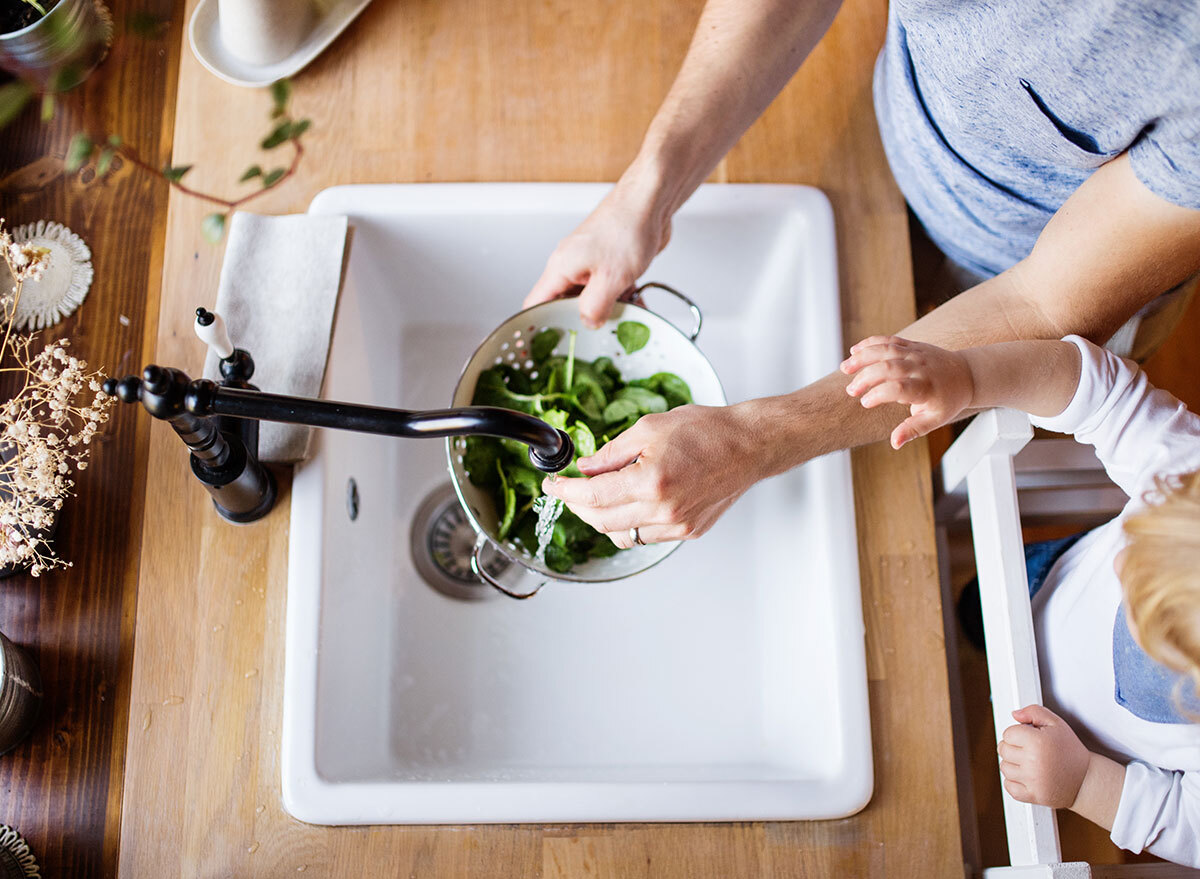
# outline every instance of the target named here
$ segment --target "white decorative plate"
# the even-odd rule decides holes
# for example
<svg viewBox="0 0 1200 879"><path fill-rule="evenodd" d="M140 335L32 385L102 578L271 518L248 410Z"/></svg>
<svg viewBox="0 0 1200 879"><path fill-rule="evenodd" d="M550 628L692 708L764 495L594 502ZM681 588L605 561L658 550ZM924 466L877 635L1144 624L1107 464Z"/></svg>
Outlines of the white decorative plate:
<svg viewBox="0 0 1200 879"><path fill-rule="evenodd" d="M83 301L89 290L94 276L90 249L80 237L60 223L41 220L34 223L26 224L12 230L13 241L17 243L31 242L48 249L51 253L49 263L40 280L25 280L13 322L14 330L41 330L56 324L75 311Z"/></svg>

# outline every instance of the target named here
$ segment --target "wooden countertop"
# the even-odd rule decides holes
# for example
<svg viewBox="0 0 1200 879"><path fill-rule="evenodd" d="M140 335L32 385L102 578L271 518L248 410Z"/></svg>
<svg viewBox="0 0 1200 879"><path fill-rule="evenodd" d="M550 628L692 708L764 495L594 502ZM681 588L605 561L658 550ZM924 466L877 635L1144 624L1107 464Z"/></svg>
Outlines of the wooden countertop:
<svg viewBox="0 0 1200 879"><path fill-rule="evenodd" d="M150 425L121 412L95 444L89 469L77 477L77 497L68 502L54 541L59 553L74 566L36 578L22 574L0 582L0 631L30 651L40 666L45 697L34 733L0 760L0 821L16 827L29 842L46 877L95 877L114 874L118 850L127 706ZM12 227L41 219L61 222L83 237L91 248L95 277L88 297L76 313L46 333L45 338L70 337L73 351L104 371L127 370L142 363L155 342L168 186L117 160L109 177L97 178L93 169L64 174L63 159L73 131L118 132L150 161L160 165L169 158L181 28L178 16L160 40L122 39L101 68L83 86L60 98L54 120L41 123L36 101L0 132L0 213ZM169 18L174 0L106 0L119 26L133 9ZM15 389L0 379L0 396Z"/></svg>
<svg viewBox="0 0 1200 879"><path fill-rule="evenodd" d="M155 423L149 437L143 516L127 727L118 722L113 741L125 744L123 807L110 809L106 833L119 841L120 875L129 877L318 875L515 876L962 876L963 867L926 446L917 442L896 453L878 446L853 453L875 756L876 796L861 814L840 821L724 824L322 828L302 824L281 811L279 757L288 522L287 480L279 508L258 524L237 528L216 517L169 428ZM253 206L265 212L302 212L317 191L337 183L505 180L613 180L620 174L679 65L701 4L654 0L614 4L521 0L502 4L377 0L319 60L295 80L294 111L314 120L299 174ZM845 339L897 328L914 316L905 209L884 162L871 107L871 71L884 34L884 0L847 0L830 33L799 75L715 172L719 181L808 183L828 193L836 215ZM172 164L196 164L188 183L228 192L267 126L268 95L226 85L204 71L187 48L176 48L179 58ZM198 370L203 352L189 329L193 308L214 298L222 252L202 241L199 221L210 207L172 192L167 213L157 340L145 347L146 359ZM134 435L147 429L147 420L121 417L116 428ZM148 302L146 326L153 327L154 300Z"/></svg>

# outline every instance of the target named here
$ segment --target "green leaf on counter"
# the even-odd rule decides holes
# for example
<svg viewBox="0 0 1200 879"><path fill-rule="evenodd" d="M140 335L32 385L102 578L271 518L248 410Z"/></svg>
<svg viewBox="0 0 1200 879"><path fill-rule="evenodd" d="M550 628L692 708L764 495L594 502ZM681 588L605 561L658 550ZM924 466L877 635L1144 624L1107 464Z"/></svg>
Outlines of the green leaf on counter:
<svg viewBox="0 0 1200 879"><path fill-rule="evenodd" d="M21 111L32 97L32 90L28 84L21 80L17 80L0 86L0 129L10 123Z"/></svg>
<svg viewBox="0 0 1200 879"><path fill-rule="evenodd" d="M288 134L288 139L294 139L298 138L306 132L311 125L311 119L302 119L291 124Z"/></svg>
<svg viewBox="0 0 1200 879"><path fill-rule="evenodd" d="M129 13L125 18L125 28L128 33L146 39L156 39L163 37L170 20L146 11L139 10Z"/></svg>
<svg viewBox="0 0 1200 879"><path fill-rule="evenodd" d="M74 173L83 167L93 151L94 147L93 143L87 135L77 132L72 138L68 147L65 162L65 167L68 173Z"/></svg>
<svg viewBox="0 0 1200 879"><path fill-rule="evenodd" d="M291 94L291 85L290 80L283 78L272 83L270 87L270 91L273 103L272 118L277 118L281 116L285 113Z"/></svg>
<svg viewBox="0 0 1200 879"><path fill-rule="evenodd" d="M237 182L245 182L254 178L262 176L263 172L261 166L255 164L246 169Z"/></svg>
<svg viewBox="0 0 1200 879"><path fill-rule="evenodd" d="M635 321L623 321L618 324L616 334L619 342L627 354L631 354L645 347L650 337L650 330L646 325Z"/></svg>
<svg viewBox="0 0 1200 879"><path fill-rule="evenodd" d="M163 177L170 182L177 183L192 169L193 165L174 166L168 165L164 166L161 172Z"/></svg>
<svg viewBox="0 0 1200 879"><path fill-rule="evenodd" d="M47 90L55 93L67 91L76 87L82 83L86 77L87 71L79 62L70 62L60 67L53 73L47 86ZM69 41L78 39L73 35L64 32L62 36ZM58 19L50 19L56 22L56 28Z"/></svg>
<svg viewBox="0 0 1200 879"><path fill-rule="evenodd" d="M262 176L262 185L264 188L268 188L272 186L282 178L286 172L286 169L282 168L277 168Z"/></svg>
<svg viewBox="0 0 1200 879"><path fill-rule="evenodd" d="M218 212L208 214L204 217L201 223L201 230L206 240L213 244L219 243L224 235L226 220L226 214Z"/></svg>
<svg viewBox="0 0 1200 879"><path fill-rule="evenodd" d="M289 139L292 122L284 120L277 125L260 144L261 148L265 150L270 150L275 148L286 142Z"/></svg>
<svg viewBox="0 0 1200 879"><path fill-rule="evenodd" d="M111 168L112 163L115 152L111 147L105 147L101 152L97 163L96 172L98 176L105 176Z"/></svg>

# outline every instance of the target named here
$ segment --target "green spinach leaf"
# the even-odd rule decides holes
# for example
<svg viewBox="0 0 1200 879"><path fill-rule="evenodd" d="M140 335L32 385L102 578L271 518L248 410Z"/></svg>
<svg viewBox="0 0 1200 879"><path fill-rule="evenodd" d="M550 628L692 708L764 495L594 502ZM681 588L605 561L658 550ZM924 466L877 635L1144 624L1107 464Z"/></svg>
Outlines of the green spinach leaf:
<svg viewBox="0 0 1200 879"><path fill-rule="evenodd" d="M498 460L497 469L499 474L502 494L504 503L504 512L498 527L497 535L502 540L506 538L513 523L516 508L515 501L515 491L508 484L502 464Z"/></svg>
<svg viewBox="0 0 1200 879"><path fill-rule="evenodd" d="M618 341L628 355L645 347L650 337L650 330L646 325L635 321L623 321L618 324L616 332Z"/></svg>
<svg viewBox="0 0 1200 879"><path fill-rule="evenodd" d="M688 384L677 375L667 372L659 372L645 379L630 380L629 385L648 389L663 396L667 401L670 408L692 403L692 398Z"/></svg>
<svg viewBox="0 0 1200 879"><path fill-rule="evenodd" d="M638 410L642 414L660 413L668 410L667 400L663 396L645 388L630 385L617 392L613 400L617 401L628 400L635 404Z"/></svg>
<svg viewBox="0 0 1200 879"><path fill-rule="evenodd" d="M639 414L638 404L631 399L624 398L614 400L606 406L603 412L603 419L607 425L619 423Z"/></svg>
<svg viewBox="0 0 1200 879"><path fill-rule="evenodd" d="M552 353L561 338L561 331L553 328L546 328L535 335L530 344L530 355L535 364L539 364L547 359Z"/></svg>

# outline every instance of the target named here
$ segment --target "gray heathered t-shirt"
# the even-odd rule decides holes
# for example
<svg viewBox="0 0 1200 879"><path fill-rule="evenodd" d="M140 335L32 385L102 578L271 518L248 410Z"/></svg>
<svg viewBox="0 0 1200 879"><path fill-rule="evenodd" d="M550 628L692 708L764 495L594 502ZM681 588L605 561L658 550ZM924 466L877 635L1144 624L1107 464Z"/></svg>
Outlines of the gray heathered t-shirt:
<svg viewBox="0 0 1200 879"><path fill-rule="evenodd" d="M886 43L876 66L874 93L884 146L897 183L933 240L954 260L985 277L1002 271L1026 256L1049 218L1096 168L1128 149L1134 173L1153 192L1172 203L1200 210L1200 0L892 0Z"/></svg>

